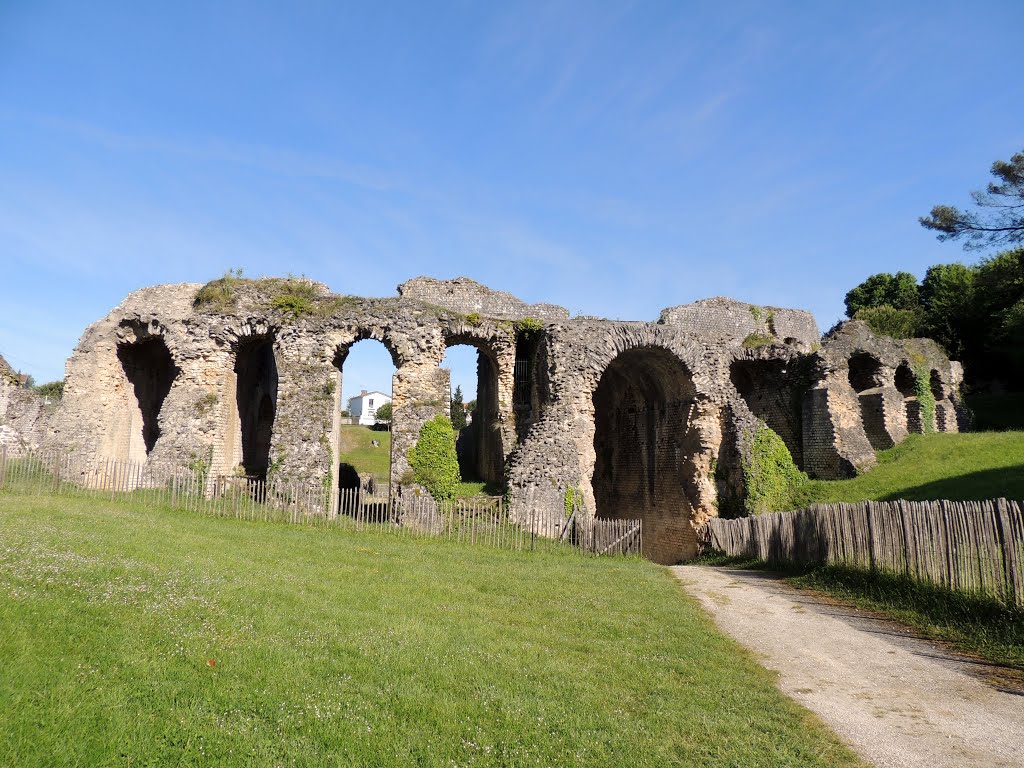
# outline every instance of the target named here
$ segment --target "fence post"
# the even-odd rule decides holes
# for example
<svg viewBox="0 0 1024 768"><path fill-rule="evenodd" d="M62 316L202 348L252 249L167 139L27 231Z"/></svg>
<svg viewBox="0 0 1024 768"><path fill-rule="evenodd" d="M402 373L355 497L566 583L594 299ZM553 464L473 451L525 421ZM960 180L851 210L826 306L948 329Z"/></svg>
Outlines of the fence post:
<svg viewBox="0 0 1024 768"><path fill-rule="evenodd" d="M5 445L0 448L0 488L2 488L5 480L7 460L7 446Z"/></svg>

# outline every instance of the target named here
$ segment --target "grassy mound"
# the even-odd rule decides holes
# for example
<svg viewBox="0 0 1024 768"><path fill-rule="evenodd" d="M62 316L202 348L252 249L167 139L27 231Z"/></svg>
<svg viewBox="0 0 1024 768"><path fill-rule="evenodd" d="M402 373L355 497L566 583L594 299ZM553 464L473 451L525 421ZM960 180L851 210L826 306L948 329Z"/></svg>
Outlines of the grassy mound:
<svg viewBox="0 0 1024 768"><path fill-rule="evenodd" d="M900 445L878 454L879 464L867 473L849 480L835 481L811 481L801 490L799 504L903 499L914 500L948 499L953 500L976 500L1003 497L1024 500L1024 432L987 432L983 433L912 435Z"/></svg>
<svg viewBox="0 0 1024 768"><path fill-rule="evenodd" d="M440 541L203 518L168 510L94 501L0 495L0 741L0 752L11 765L96 765L571 765L832 766L858 763L816 720L776 691L772 677L718 631L665 570L646 562L470 549Z"/></svg>

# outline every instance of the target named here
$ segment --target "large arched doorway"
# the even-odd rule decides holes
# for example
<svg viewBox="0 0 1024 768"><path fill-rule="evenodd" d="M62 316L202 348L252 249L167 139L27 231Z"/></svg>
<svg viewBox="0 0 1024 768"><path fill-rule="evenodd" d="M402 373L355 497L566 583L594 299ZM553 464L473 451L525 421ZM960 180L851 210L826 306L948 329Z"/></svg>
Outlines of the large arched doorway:
<svg viewBox="0 0 1024 768"><path fill-rule="evenodd" d="M270 336L247 337L239 341L235 362L237 411L239 419L241 442L241 464L245 476L258 481L266 481L269 468L274 419L276 414L278 387L278 372L274 347L274 339Z"/></svg>
<svg viewBox="0 0 1024 768"><path fill-rule="evenodd" d="M690 428L694 412L696 392L688 370L676 356L665 349L646 347L622 352L604 371L593 397L595 412L595 464L592 482L598 519L639 519L643 521L644 555L657 562L670 564L694 555L696 551L695 532L691 524L692 510L689 488L693 481L692 455L699 449L697 436Z"/></svg>
<svg viewBox="0 0 1024 768"><path fill-rule="evenodd" d="M129 344L120 344L117 349L117 354L125 374L134 389L136 411L131 419L132 429L128 442L129 447L128 458L134 461L143 461L154 449L161 434L159 418L163 404L179 371L173 360L164 340L158 336L151 336Z"/></svg>
<svg viewBox="0 0 1024 768"><path fill-rule="evenodd" d="M440 367L449 370L451 397L450 415L457 435L457 451L461 474L467 491L476 486L483 492L501 494L504 481L504 443L499 419L498 362L491 348L484 342L468 337L453 337L446 340L447 348ZM461 398L462 406L457 403Z"/></svg>

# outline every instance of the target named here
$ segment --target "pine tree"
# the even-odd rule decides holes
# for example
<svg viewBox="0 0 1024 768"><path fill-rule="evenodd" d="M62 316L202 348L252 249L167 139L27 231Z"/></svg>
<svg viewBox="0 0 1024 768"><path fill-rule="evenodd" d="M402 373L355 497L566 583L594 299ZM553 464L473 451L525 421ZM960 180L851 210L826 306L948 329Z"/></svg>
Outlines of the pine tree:
<svg viewBox="0 0 1024 768"><path fill-rule="evenodd" d="M450 413L450 417L452 425L456 433L467 426L466 418L463 401L463 395L460 384L456 389L451 398Z"/></svg>

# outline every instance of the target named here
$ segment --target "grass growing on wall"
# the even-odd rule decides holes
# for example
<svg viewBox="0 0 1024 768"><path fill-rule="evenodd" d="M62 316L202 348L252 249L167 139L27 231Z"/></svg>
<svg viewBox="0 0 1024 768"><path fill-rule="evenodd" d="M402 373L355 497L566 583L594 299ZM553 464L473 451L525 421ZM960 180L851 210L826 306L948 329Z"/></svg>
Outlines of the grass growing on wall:
<svg viewBox="0 0 1024 768"><path fill-rule="evenodd" d="M180 512L99 501L0 496L0 750L6 763L20 766L81 765L278 766L331 765L364 766L849 766L859 764L817 720L778 692L774 678L722 634L665 570L645 561L475 549L438 541L202 518Z"/></svg>

